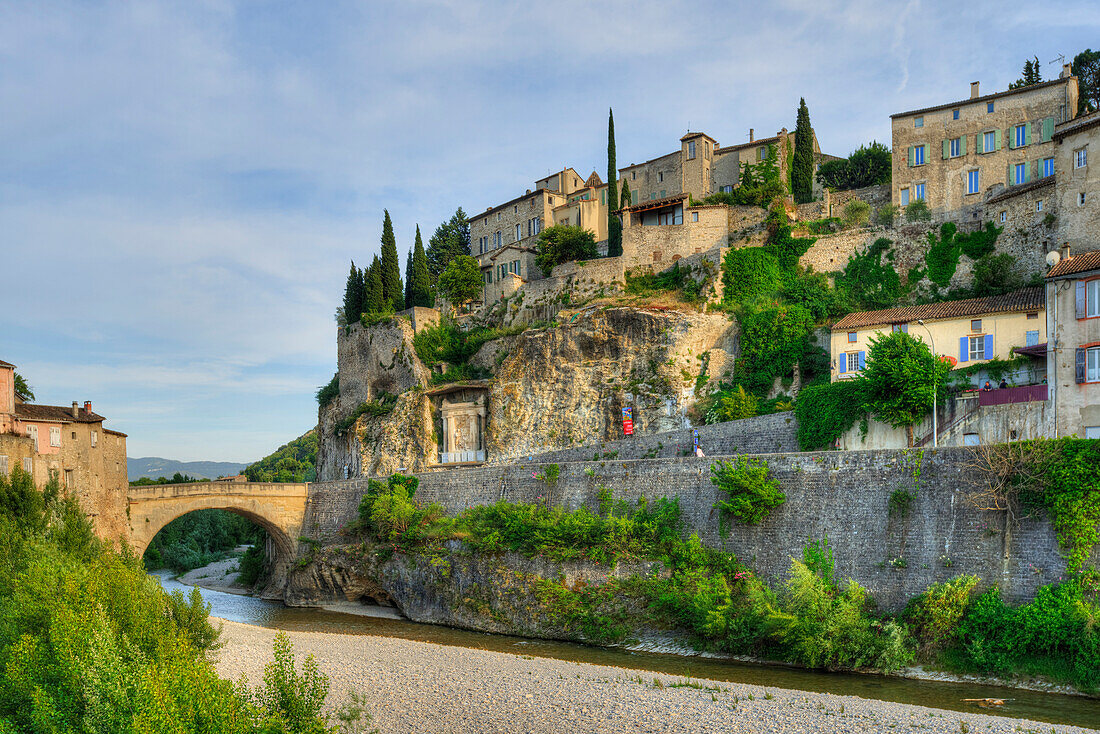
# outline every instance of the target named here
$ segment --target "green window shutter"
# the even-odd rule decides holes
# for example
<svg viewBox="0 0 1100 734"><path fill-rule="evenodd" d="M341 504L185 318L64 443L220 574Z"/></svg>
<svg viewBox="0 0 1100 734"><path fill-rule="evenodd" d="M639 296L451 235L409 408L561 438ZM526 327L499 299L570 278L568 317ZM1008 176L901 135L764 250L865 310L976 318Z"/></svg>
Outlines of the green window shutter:
<svg viewBox="0 0 1100 734"><path fill-rule="evenodd" d="M945 159L949 158L949 140L946 139L942 141L942 158Z"/></svg>
<svg viewBox="0 0 1100 734"><path fill-rule="evenodd" d="M977 154L981 154L984 152L983 147L983 133L979 132L976 136L976 145L975 150Z"/></svg>
<svg viewBox="0 0 1100 734"><path fill-rule="evenodd" d="M914 165L914 146L909 146L908 149L908 159L907 157L908 166L913 167Z"/></svg>
<svg viewBox="0 0 1100 734"><path fill-rule="evenodd" d="M967 153L966 147L967 135L960 136L960 156L965 156Z"/></svg>
<svg viewBox="0 0 1100 734"><path fill-rule="evenodd" d="M1025 183L1030 181L1031 164L1030 161L1025 161L1023 165L1024 165L1024 181Z"/></svg>
<svg viewBox="0 0 1100 734"><path fill-rule="evenodd" d="M1001 150L1002 144L1002 133L1001 129L996 129L994 132L995 136L994 143L994 151L998 151Z"/></svg>
<svg viewBox="0 0 1100 734"><path fill-rule="evenodd" d="M1005 130L1005 136L1007 140L1007 147L1010 149L1016 149L1015 141L1014 128L1010 127Z"/></svg>
<svg viewBox="0 0 1100 734"><path fill-rule="evenodd" d="M1025 123L1025 145L1032 143L1032 125L1030 121Z"/></svg>
<svg viewBox="0 0 1100 734"><path fill-rule="evenodd" d="M1054 117L1049 117L1042 120L1041 142L1049 142L1052 138L1054 130Z"/></svg>

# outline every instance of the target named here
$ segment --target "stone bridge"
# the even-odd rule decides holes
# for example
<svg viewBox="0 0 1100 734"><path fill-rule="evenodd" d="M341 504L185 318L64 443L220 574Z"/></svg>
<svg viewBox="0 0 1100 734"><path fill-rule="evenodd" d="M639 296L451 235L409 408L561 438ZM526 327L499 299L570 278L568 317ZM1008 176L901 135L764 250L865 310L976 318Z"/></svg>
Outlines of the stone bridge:
<svg viewBox="0 0 1100 734"><path fill-rule="evenodd" d="M307 503L308 483L201 482L185 484L130 486L128 493L128 517L131 547L140 557L158 532L171 521L192 511L206 509L220 509L244 516L266 530L271 540L267 549L269 560L273 566L270 588L281 588L290 565L296 555Z"/></svg>

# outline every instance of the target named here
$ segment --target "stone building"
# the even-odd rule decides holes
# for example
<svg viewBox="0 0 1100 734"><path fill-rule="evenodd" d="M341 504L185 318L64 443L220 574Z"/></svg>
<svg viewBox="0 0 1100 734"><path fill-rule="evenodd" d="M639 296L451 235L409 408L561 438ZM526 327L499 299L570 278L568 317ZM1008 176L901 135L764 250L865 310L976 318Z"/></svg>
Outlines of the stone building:
<svg viewBox="0 0 1100 734"><path fill-rule="evenodd" d="M7 474L18 464L33 477L36 485L43 486L55 471L64 489L75 493L85 511L95 522L97 531L102 537L117 538L126 534L119 518L124 518L127 495L126 434L103 427L104 417L93 412L91 401L73 402L71 407L43 405L24 402L14 393L14 365L0 360L0 472Z"/></svg>
<svg viewBox="0 0 1100 734"><path fill-rule="evenodd" d="M1055 263L1046 276L1047 328L1051 336L1046 354L1052 403L1054 408L1054 431L1056 436L1076 435L1081 438L1100 438L1100 250L1074 255L1068 246L1060 253L1052 253L1050 257Z"/></svg>
<svg viewBox="0 0 1100 734"><path fill-rule="evenodd" d="M794 133L784 128L771 137L756 139L754 130L750 128L748 142L721 147L715 139L703 132L689 132L680 139L680 150L637 164L632 164L619 169L619 178L627 183L631 192L633 206L685 194L700 200L713 193L731 192L739 185L742 164L759 164L767 158L769 147L775 147L782 180L787 180L790 161L794 145ZM815 171L824 160L833 158L822 154L815 133L813 137ZM822 196L822 188L815 175L813 184L815 197Z"/></svg>
<svg viewBox="0 0 1100 734"><path fill-rule="evenodd" d="M970 99L917 109L892 115L892 202L901 207L917 200L924 200L933 212L966 212L980 205L986 192L994 185L1013 186L1054 175L1056 170L1054 136L1056 125L1073 119L1077 111L1078 83L1067 63L1058 79L1017 89L981 96L978 82L972 82Z"/></svg>
<svg viewBox="0 0 1100 734"><path fill-rule="evenodd" d="M1100 243L1100 159L1100 111L1056 126L1054 134L1056 182L1055 193L1058 244L1069 244L1073 251L1080 252L1096 249Z"/></svg>
<svg viewBox="0 0 1100 734"><path fill-rule="evenodd" d="M1022 350L1031 347L1045 349L1047 329L1043 288L1023 289L999 296L970 299L848 314L832 326L830 339L831 381L851 379L864 369L871 341L884 333L903 331L921 339L929 339L937 354L947 355L961 368L986 362L993 358L1009 359ZM1037 384L1045 377L1046 367L1040 357L1011 378L1012 383ZM974 378L976 385L985 380L980 371Z"/></svg>

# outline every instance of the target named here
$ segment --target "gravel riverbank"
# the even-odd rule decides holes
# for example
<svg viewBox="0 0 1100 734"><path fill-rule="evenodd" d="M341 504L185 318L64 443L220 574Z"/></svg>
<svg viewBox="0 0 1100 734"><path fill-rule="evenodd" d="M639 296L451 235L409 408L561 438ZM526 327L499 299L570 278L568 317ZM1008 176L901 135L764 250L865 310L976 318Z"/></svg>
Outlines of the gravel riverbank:
<svg viewBox="0 0 1100 734"><path fill-rule="evenodd" d="M329 704L337 707L353 690L365 695L375 724L383 734L413 732L513 732L562 734L566 732L905 732L1092 732L1096 730L842 696L717 681L687 680L676 676L383 637L309 632L287 632L300 659L312 653L331 680ZM270 659L275 630L213 619L214 624L222 623L225 646L217 654L219 673L233 680L244 674L253 685L260 683L264 666Z"/></svg>

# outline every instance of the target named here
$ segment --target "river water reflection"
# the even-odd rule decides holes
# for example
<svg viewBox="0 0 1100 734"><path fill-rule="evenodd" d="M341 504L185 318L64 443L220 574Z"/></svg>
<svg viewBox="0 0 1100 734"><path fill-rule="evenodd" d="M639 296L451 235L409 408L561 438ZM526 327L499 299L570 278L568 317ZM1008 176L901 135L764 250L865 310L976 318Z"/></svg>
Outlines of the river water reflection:
<svg viewBox="0 0 1100 734"><path fill-rule="evenodd" d="M1100 729L1100 700L979 685L919 681L883 676L816 672L792 668L741 663L698 657L689 657L599 648L564 642L537 640L467 631L401 620L361 616L317 609L293 608L256 598L200 589L203 598L211 607L211 615L233 621L281 630L374 635L640 670L705 679L845 695L961 711L999 715ZM1003 708L980 709L961 701L963 698L1011 698ZM174 580L169 572L154 573L166 590L178 589L190 594L191 588Z"/></svg>

